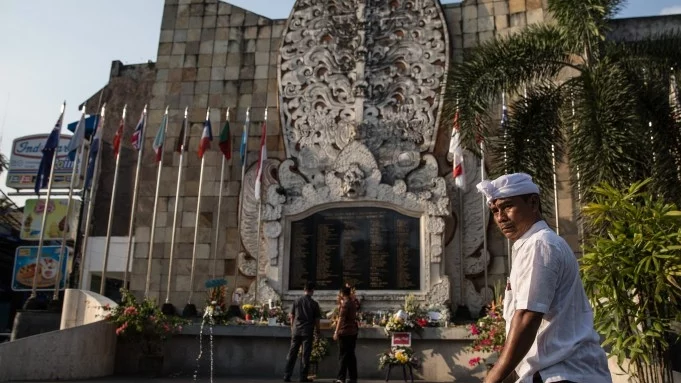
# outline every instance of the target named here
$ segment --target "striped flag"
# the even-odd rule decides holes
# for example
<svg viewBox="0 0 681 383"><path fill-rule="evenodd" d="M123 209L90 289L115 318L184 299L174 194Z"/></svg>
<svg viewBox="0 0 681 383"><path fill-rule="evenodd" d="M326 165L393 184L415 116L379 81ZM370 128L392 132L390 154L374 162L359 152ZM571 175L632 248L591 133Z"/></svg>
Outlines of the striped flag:
<svg viewBox="0 0 681 383"><path fill-rule="evenodd" d="M224 156L226 160L231 160L232 153L231 134L230 129L229 122L230 121L226 120L220 135L219 147Z"/></svg>
<svg viewBox="0 0 681 383"><path fill-rule="evenodd" d="M452 156L453 172L453 178L454 178L456 187L464 191L466 188L466 184L464 166L464 158L463 149L461 145L459 118L459 112L457 111L455 115L449 146L449 152Z"/></svg>
<svg viewBox="0 0 681 383"><path fill-rule="evenodd" d="M198 156L201 160L203 157L205 152L212 147L210 143L213 139L211 124L210 119L210 109L208 109L203 129L202 136L199 143Z"/></svg>
<svg viewBox="0 0 681 383"><path fill-rule="evenodd" d="M139 151L143 146L142 138L143 134L143 130L145 126L146 114L146 107L141 115L135 130L132 135L131 139L131 143L134 148Z"/></svg>
<svg viewBox="0 0 681 383"><path fill-rule="evenodd" d="M264 162L267 158L266 137L267 139L267 122L266 118L262 125L261 141L260 150L260 154L258 162L258 167L255 185L255 198L260 201L261 193L261 184Z"/></svg>
<svg viewBox="0 0 681 383"><path fill-rule="evenodd" d="M118 129L117 130L113 139L113 148L114 156L116 157L119 155L122 137L124 132L124 114L121 118Z"/></svg>
<svg viewBox="0 0 681 383"><path fill-rule="evenodd" d="M245 166L247 154L248 131L250 124L250 118L249 113L247 110L246 119L244 123L243 129L240 146L240 155L241 163L242 167Z"/></svg>
<svg viewBox="0 0 681 383"><path fill-rule="evenodd" d="M186 145L185 146L185 141L188 128L188 119L186 115L185 113L185 115L181 129L180 134L176 142L176 144L175 151L178 153L182 153L183 150L188 152L188 149Z"/></svg>
<svg viewBox="0 0 681 383"><path fill-rule="evenodd" d="M61 129L63 122L64 112L62 111L55 125L51 131L43 147L42 152L43 153L36 178L34 190L36 194L39 194L40 189L47 187L51 174L51 170L55 151L59 145Z"/></svg>
<svg viewBox="0 0 681 383"><path fill-rule="evenodd" d="M163 146L165 138L168 114L166 109L166 113L165 113L152 146L155 153L155 158L156 162L160 162L162 160L163 150Z"/></svg>

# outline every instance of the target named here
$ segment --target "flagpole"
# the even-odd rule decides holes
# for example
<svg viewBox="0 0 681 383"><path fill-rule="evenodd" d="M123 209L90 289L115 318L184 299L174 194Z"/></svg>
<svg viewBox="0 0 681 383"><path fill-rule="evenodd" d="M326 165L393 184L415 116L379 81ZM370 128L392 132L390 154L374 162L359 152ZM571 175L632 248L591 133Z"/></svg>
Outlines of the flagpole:
<svg viewBox="0 0 681 383"><path fill-rule="evenodd" d="M504 136L504 151L503 155L504 159L504 168L505 174L508 174L509 170L507 149L508 137L507 127L505 125L503 134ZM510 239L506 238L506 247L509 272L512 264L512 249ZM502 91L502 120L505 119L506 105L506 97L505 92ZM484 166L483 171L484 173Z"/></svg>
<svg viewBox="0 0 681 383"><path fill-rule="evenodd" d="M120 155L120 151L116 154L116 158L112 191L110 202L110 206L107 227L107 231L104 250L104 257L101 274L101 278L99 294L104 295L108 262L110 247L110 243L115 204L117 188L117 182L119 173ZM123 124L125 120L127 105L124 105L121 119Z"/></svg>
<svg viewBox="0 0 681 383"><path fill-rule="evenodd" d="M240 189L238 202L237 213L238 223L237 221L238 249L235 257L234 276L234 292L237 288L237 281L239 270L238 266L239 260L239 255L243 249L243 244L241 238L241 223L243 200L243 193L245 181L245 172L248 156L248 148L247 141L244 146L244 136L247 140L250 122L250 107L248 107L246 111L246 119L244 123L240 146L240 150L242 146L244 151L242 160L241 169Z"/></svg>
<svg viewBox="0 0 681 383"><path fill-rule="evenodd" d="M143 111L143 125L139 143L140 147L138 154L135 177L131 210L130 217L127 248L126 263L124 274L124 278L123 287L127 289L127 284L133 243L132 239L133 237L138 195L139 183L139 179L144 149L144 143L146 131L147 119L147 105L145 105Z"/></svg>
<svg viewBox="0 0 681 383"><path fill-rule="evenodd" d="M83 151L85 141L84 138L78 147L73 163L71 178L69 189L66 211L66 219L67 221L62 232L62 239L59 254L59 260L55 280L55 288L53 294L53 301L57 301L58 299L60 287L61 272L64 260L64 250L65 252L67 238L70 231L71 210L72 204L73 193L75 186L75 181L77 176L78 160ZM84 105L82 112L81 120L84 122L85 107ZM86 129L85 124L83 123L82 129ZM75 135L77 132L73 131Z"/></svg>
<svg viewBox="0 0 681 383"><path fill-rule="evenodd" d="M144 296L148 297L149 295L151 274L155 238L156 220L161 179L163 164L164 151L163 144L160 149L161 151L160 161L158 161L158 167L154 203L152 215L152 220L150 232L150 239L145 286L145 291ZM164 116L165 120L165 126L161 127L164 130L163 137L165 141L165 133L167 130L168 123L167 119L169 107L166 107Z"/></svg>
<svg viewBox="0 0 681 383"><path fill-rule="evenodd" d="M174 307L169 303L169 299L171 287L173 265L175 241L177 223L179 204L181 182L184 165L183 159L187 143L187 138L189 134L188 127L188 105L185 109L184 114L183 126L184 134L180 148L179 166L176 184L176 188L171 238L168 275L167 288L165 302L162 308L164 313L171 314L175 312Z"/></svg>
<svg viewBox="0 0 681 383"><path fill-rule="evenodd" d="M258 191L258 219L257 224L258 230L257 239L258 249L257 247L256 268L256 282L254 292L254 303L258 303L258 288L260 277L260 267L261 249L262 245L261 240L261 221L262 199L262 191ZM260 162L259 166L262 168L264 165L265 158L262 157L263 150L261 145L260 156ZM266 106L264 117L265 122L265 128L267 123L268 108ZM256 177L263 177L262 176L259 171ZM265 138L261 138L261 140L265 140L265 148L266 146L266 136ZM256 185L258 182L258 178L256 180ZM266 131L262 133L266 135Z"/></svg>
<svg viewBox="0 0 681 383"><path fill-rule="evenodd" d="M187 304L183 312L184 316L192 316L196 311L195 305L191 304L191 302L193 295L194 285L195 267L198 237L198 232L200 216L200 209L202 194L204 170L205 166L205 152L201 157L201 163L199 181L199 186L197 199L194 234L194 238L190 276L190 283ZM206 120L209 121L210 115L210 107L208 107L206 115Z"/></svg>
<svg viewBox="0 0 681 383"><path fill-rule="evenodd" d="M215 279L216 273L216 265L218 249L218 245L220 228L220 223L222 208L222 194L224 179L225 160L225 156L222 154L219 189L218 200L218 206L216 224L215 237L214 250L212 267L213 267L212 275L212 279ZM229 123L230 111L228 106L226 113L226 123Z"/></svg>
<svg viewBox="0 0 681 383"><path fill-rule="evenodd" d="M45 204L44 205L39 242L32 284L31 295L25 304L25 308L29 309L35 302L37 294L37 283L39 271L40 260L44 242L44 235L48 211L49 203L50 202L54 176L54 172L58 150L59 135L58 137L57 146L52 154L52 161L48 181L48 185ZM60 133L62 128L65 108L65 100L62 105L59 123ZM40 199L39 197L38 202L39 204Z"/></svg>
<svg viewBox="0 0 681 383"><path fill-rule="evenodd" d="M487 247L488 249L487 226L486 224L488 211L487 210L487 203L485 198L483 196L482 200L483 222L483 253L482 255L484 268L484 283L483 294L484 304L486 305L489 303L487 294L488 288L488 263L486 259L488 255ZM480 143L481 155L481 181L485 182L485 147L484 142L482 139Z"/></svg>
<svg viewBox="0 0 681 383"><path fill-rule="evenodd" d="M580 242L581 251L583 256L584 250L584 230L583 221L581 217L582 192L581 183L581 174L579 166L576 167L577 175L576 174L577 182L577 188L578 198L579 214L578 218L579 220ZM571 111L573 119L573 124L572 129L574 133L575 127L575 119L574 121L575 113L575 106L574 97L572 97L571 102Z"/></svg>
<svg viewBox="0 0 681 383"><path fill-rule="evenodd" d="M81 252L81 265L79 273L79 286L83 289L84 268L89 237L91 220L93 215L94 201L93 195L95 194L95 190L98 186L98 178L99 174L98 169L100 165L102 149L98 148L97 154L93 167L92 179L90 181L90 190L88 194L88 208L84 237ZM95 126L95 130L99 128L103 129L105 118L104 114L105 112L106 102L101 108L100 112L101 118ZM96 131L95 131L91 138L90 155L92 151L92 145ZM87 170L85 181L87 184ZM101 147L101 140L99 144Z"/></svg>

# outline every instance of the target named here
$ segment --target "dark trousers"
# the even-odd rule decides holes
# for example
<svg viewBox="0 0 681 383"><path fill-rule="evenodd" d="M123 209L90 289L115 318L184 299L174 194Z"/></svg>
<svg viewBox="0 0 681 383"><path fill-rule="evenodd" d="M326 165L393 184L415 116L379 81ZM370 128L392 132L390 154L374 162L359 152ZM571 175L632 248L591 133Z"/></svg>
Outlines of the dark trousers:
<svg viewBox="0 0 681 383"><path fill-rule="evenodd" d="M357 362L355 352L357 335L338 336L339 358L340 366L337 378L342 381L345 381L347 372L349 380L353 382L357 381Z"/></svg>
<svg viewBox="0 0 681 383"><path fill-rule="evenodd" d="M300 379L307 379L310 365L310 360L313 343L313 335L303 336L295 335L297 336L292 336L290 349L287 358L287 362L285 370L285 376L290 378L298 356L299 351L301 344L303 347L303 352L300 373Z"/></svg>

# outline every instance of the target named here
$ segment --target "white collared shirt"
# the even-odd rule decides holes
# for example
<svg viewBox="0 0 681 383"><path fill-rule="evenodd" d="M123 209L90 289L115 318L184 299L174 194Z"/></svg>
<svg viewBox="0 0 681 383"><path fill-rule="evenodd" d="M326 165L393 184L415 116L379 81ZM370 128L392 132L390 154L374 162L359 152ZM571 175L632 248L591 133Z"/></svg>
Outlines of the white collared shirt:
<svg viewBox="0 0 681 383"><path fill-rule="evenodd" d="M519 239L513 244L514 256L510 278L510 289L506 291L504 299L504 314L507 336L515 310L527 310L544 313L543 319L533 344L524 358L516 368L516 372L520 378L516 383L532 383L534 373L538 372L545 383L566 380L581 383L612 383L605 353L600 344L600 339L593 326L593 313L585 293L580 276L577 259L568 244L560 237L543 220L537 222Z"/></svg>

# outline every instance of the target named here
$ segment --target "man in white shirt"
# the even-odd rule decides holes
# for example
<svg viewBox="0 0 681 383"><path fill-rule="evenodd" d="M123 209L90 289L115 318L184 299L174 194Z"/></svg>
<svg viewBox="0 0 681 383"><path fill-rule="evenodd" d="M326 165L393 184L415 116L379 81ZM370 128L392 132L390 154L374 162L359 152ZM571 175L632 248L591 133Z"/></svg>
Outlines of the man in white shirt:
<svg viewBox="0 0 681 383"><path fill-rule="evenodd" d="M555 383L559 382L590 383L612 383L605 353L600 345L600 339L593 326L593 314L581 281L577 259L567 243L552 230L541 217L539 189L530 176L521 172L502 176L493 181L482 181L477 187L485 196L499 228L506 237L514 242L513 248L514 258L504 298L504 315L507 339L503 350L497 362L487 375L485 383L502 382L514 369L519 376L518 383Z"/></svg>

